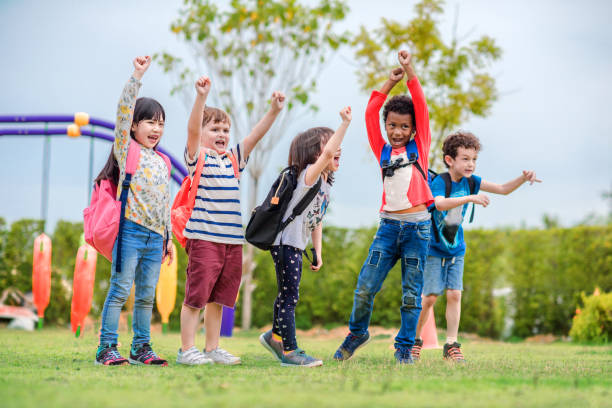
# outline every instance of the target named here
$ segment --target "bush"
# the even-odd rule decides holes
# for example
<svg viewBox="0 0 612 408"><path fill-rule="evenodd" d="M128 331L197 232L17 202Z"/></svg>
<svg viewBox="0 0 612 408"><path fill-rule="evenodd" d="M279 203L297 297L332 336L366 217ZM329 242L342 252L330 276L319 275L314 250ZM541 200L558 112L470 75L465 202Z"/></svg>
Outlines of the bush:
<svg viewBox="0 0 612 408"><path fill-rule="evenodd" d="M583 309L574 316L572 327L569 334L574 341L585 342L606 343L612 341L612 293L605 294L586 296L582 293L582 298L584 305Z"/></svg>

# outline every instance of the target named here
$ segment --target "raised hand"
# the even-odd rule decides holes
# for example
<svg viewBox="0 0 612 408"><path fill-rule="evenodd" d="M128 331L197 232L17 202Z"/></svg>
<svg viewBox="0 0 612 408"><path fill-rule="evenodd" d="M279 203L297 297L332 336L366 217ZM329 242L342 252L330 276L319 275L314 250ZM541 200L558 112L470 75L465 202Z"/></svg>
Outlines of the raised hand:
<svg viewBox="0 0 612 408"><path fill-rule="evenodd" d="M404 74L404 69L401 67L397 67L392 70L389 75L389 78L391 81L398 82L403 78Z"/></svg>
<svg viewBox="0 0 612 408"><path fill-rule="evenodd" d="M138 56L133 60L134 70L134 75L133 75L136 79L140 80L149 67L151 63L151 57L149 56Z"/></svg>
<svg viewBox="0 0 612 408"><path fill-rule="evenodd" d="M536 178L536 174L535 171L529 171L523 170L522 174L524 182L529 182L531 186L534 182L540 183L542 182L541 180Z"/></svg>
<svg viewBox="0 0 612 408"><path fill-rule="evenodd" d="M343 122L350 122L352 119L351 107L349 106L347 106L340 111L340 115L342 119Z"/></svg>
<svg viewBox="0 0 612 408"><path fill-rule="evenodd" d="M408 81L409 81L416 76L414 69L412 65L412 55L405 50L398 51L398 60L400 64L405 72L407 76Z"/></svg>
<svg viewBox="0 0 612 408"><path fill-rule="evenodd" d="M203 96L207 96L211 88L211 81L209 77L207 76L202 76L196 81L195 86L198 95Z"/></svg>
<svg viewBox="0 0 612 408"><path fill-rule="evenodd" d="M471 195L469 200L475 204L483 205L481 206L486 207L490 202L490 201L489 197L485 194L479 193L481 194Z"/></svg>
<svg viewBox="0 0 612 408"><path fill-rule="evenodd" d="M279 91L274 91L271 98L271 108L276 112L278 112L282 110L284 106L285 96L283 92Z"/></svg>

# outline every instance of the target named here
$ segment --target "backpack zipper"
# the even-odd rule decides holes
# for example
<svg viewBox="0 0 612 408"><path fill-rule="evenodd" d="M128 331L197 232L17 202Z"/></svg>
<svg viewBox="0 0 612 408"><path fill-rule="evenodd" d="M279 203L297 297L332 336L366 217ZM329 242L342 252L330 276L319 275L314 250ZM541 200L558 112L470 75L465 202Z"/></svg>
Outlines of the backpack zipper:
<svg viewBox="0 0 612 408"><path fill-rule="evenodd" d="M271 199L271 204L273 205L277 205L279 202L278 193L282 184L283 181L286 174L286 172L285 171L282 175L281 180L275 192L273 197Z"/></svg>

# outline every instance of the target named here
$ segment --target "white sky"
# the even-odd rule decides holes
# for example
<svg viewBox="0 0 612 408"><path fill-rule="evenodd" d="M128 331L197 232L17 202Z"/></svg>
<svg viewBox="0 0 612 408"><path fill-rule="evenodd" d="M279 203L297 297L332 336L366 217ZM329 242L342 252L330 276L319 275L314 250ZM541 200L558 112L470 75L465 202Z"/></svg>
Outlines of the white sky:
<svg viewBox="0 0 612 408"><path fill-rule="evenodd" d="M605 1L515 1L497 2L470 0L459 3L459 33L472 33L468 40L487 33L504 49L502 59L491 68L502 95L487 118L474 119L462 126L479 136L484 147L479 157L476 174L498 183L517 177L522 169L535 169L544 184L523 187L508 197L493 197L489 208L478 208L473 227L516 226L540 226L543 213L559 216L563 225L571 225L583 219L588 212L606 213L609 205L600 197L603 191L612 189L610 98L612 94L612 30L609 25L612 3ZM166 50L185 56L185 50L168 29L183 1L24 1L0 0L0 36L2 40L0 114L72 113L79 110L112 121L119 93L132 71L131 61L134 56ZM328 223L350 227L375 225L382 191L378 166L367 146L363 115L369 94L359 92L351 50L346 49L332 59L320 78L319 91L313 97L321 109L316 115L297 118L275 150L262 183L261 198L276 175L276 170L286 162L289 142L296 133L311 126L338 126L341 106L352 105L354 119L345 138L341 166L334 185ZM0 137L0 183L4 196L0 203L0 215L10 221L25 217L39 217L40 209L43 138L29 137ZM51 227L59 219L78 221L87 202L88 139L52 138L49 215ZM167 127L161 144L181 158L186 138L187 111L178 97L169 96L172 80L154 65L144 77L141 95L157 98L167 110ZM356 30L362 23L373 29L383 16L406 21L412 17L413 1L349 1L351 12L341 28ZM96 141L95 172L102 168L111 145ZM458 1L448 1L442 27L449 35Z"/></svg>

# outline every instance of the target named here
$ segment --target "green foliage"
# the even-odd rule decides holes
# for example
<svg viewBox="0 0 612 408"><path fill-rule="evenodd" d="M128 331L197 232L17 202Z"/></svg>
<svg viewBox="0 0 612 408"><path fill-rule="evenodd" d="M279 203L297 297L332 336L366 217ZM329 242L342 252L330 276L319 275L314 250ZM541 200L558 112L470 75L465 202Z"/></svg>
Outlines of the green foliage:
<svg viewBox="0 0 612 408"><path fill-rule="evenodd" d="M572 327L569 334L574 341L584 342L605 343L612 341L612 292L606 294L592 295L587 297L582 293L582 300L585 306L574 316Z"/></svg>
<svg viewBox="0 0 612 408"><path fill-rule="evenodd" d="M491 63L501 57L501 50L491 37L484 35L466 44L462 44L455 33L448 43L441 37L439 17L443 14L444 1L440 0L422 0L414 6L415 14L411 20L404 22L383 18L379 27L369 32L363 25L351 43L356 47L355 56L359 63L358 77L362 89L368 92L372 89L380 87L388 77L390 71L399 65L397 61L397 52L408 47L413 56L413 64L423 86L429 108L432 130L432 151L438 151L446 134L466 121L471 115L486 116L498 96L495 80L487 71ZM391 94L407 93L406 84L402 83L395 87ZM442 165L441 155L435 155L431 158L433 167Z"/></svg>
<svg viewBox="0 0 612 408"><path fill-rule="evenodd" d="M335 33L333 25L344 19L348 9L344 1L336 0L322 0L315 6L304 5L297 1L249 0L235 0L230 2L228 9L221 9L212 1L186 0L178 18L171 25L170 30L187 44L199 69L207 68L200 72L195 72L180 59L167 52L156 54L155 58L164 70L175 75L177 83L172 92L191 90L195 75L206 73L213 77L213 90L222 105L234 118L245 108L250 115L254 105L262 105L266 97L275 89L287 90L288 100L294 102L287 108L292 109L296 102L310 109L317 109L308 96L315 90L318 72L327 59L329 53L348 42L348 35ZM234 79L237 92L219 92L214 89L231 89Z"/></svg>

